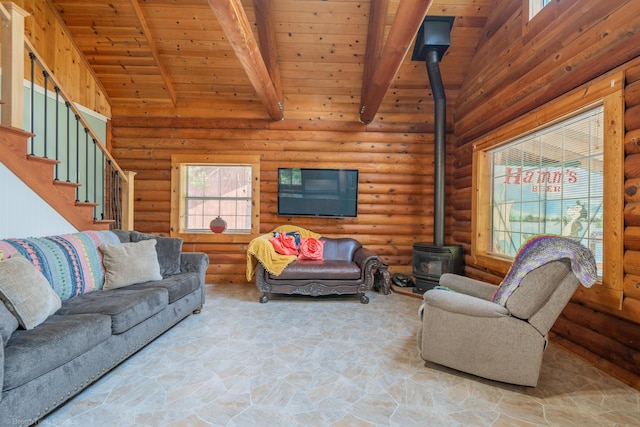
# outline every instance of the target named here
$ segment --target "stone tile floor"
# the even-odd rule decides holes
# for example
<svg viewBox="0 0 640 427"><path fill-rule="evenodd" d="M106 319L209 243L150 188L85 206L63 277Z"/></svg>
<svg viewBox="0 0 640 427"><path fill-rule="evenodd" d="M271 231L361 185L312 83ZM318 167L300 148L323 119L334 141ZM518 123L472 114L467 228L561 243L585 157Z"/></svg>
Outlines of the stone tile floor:
<svg viewBox="0 0 640 427"><path fill-rule="evenodd" d="M45 426L363 426L640 426L640 392L612 378L553 344L546 351L539 387L527 388L488 381L421 361L417 350L415 337L420 325L417 312L421 300L397 294L385 295L370 293L371 302L363 306L356 297L322 298L275 296L266 304L258 303L259 291L252 285L207 285L207 302L201 314L189 317L41 422Z"/></svg>

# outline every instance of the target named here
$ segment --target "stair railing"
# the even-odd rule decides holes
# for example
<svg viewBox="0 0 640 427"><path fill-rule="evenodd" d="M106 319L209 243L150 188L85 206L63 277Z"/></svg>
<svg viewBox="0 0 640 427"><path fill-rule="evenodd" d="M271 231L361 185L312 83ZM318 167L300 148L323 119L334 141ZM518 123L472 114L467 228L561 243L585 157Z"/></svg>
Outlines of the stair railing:
<svg viewBox="0 0 640 427"><path fill-rule="evenodd" d="M55 160L54 180L76 186L76 204L90 204L94 206L94 221L99 222L106 221L112 223L114 228L122 228L123 224L121 198L122 187L129 181L129 175L122 170L80 111L64 92L51 70L50 71L29 41L25 39L25 46L30 62L30 101L28 107L30 131L32 135L28 150L29 155ZM38 86L44 91L41 107L36 101ZM43 118L41 123L35 122L38 117Z"/></svg>
<svg viewBox="0 0 640 427"><path fill-rule="evenodd" d="M135 173L122 170L86 120L80 110L63 89L54 75L25 36L24 19L29 14L14 3L2 3L0 10L2 24L2 97L5 102L2 108L2 125L28 130L33 136L27 149L30 156L48 159L55 163L53 181L76 187L76 204L89 204L94 206L94 222L108 222L111 228L133 229L133 186ZM28 97L25 96L24 76L29 77ZM36 92L41 92L42 101L41 106L36 107ZM31 70L25 72L23 64L26 53ZM29 116L25 119L24 114L26 98L31 101L27 109Z"/></svg>

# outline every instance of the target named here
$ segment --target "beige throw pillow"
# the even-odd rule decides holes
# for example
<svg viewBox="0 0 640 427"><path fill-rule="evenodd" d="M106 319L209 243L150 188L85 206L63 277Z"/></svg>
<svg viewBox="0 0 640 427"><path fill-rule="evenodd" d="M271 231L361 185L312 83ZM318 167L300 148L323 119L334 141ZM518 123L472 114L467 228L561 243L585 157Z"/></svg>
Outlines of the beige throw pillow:
<svg viewBox="0 0 640 427"><path fill-rule="evenodd" d="M103 263L105 270L105 280L103 289L114 289L138 283L162 279L160 272L160 268L155 247L157 242L153 239L135 242L116 244L108 244L104 243L98 247L102 251L103 257Z"/></svg>
<svg viewBox="0 0 640 427"><path fill-rule="evenodd" d="M16 254L0 262L0 297L9 311L13 314L24 329L32 329L44 321L61 307L61 299L54 291L45 277L34 265L21 255Z"/></svg>

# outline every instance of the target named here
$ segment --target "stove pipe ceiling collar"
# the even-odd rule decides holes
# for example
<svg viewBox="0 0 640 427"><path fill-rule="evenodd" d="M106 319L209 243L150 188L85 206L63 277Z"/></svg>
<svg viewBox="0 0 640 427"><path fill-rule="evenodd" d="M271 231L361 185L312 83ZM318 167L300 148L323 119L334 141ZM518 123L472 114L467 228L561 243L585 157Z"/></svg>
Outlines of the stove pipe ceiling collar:
<svg viewBox="0 0 640 427"><path fill-rule="evenodd" d="M454 21L455 17L451 16L426 16L418 31L412 57L412 61L425 61L429 51L435 50L438 55L438 61L440 61L444 55L450 44L450 34Z"/></svg>

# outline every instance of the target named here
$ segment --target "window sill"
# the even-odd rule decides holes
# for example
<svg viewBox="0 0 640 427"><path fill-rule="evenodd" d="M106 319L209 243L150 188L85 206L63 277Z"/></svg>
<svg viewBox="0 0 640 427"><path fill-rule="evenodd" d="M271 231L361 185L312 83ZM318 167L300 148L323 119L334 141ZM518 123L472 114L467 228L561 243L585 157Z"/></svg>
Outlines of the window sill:
<svg viewBox="0 0 640 427"><path fill-rule="evenodd" d="M204 231L202 232L171 232L171 237L183 238L185 242L194 243L249 243L254 238L258 236L249 232L245 233L232 233L230 232L216 233Z"/></svg>

